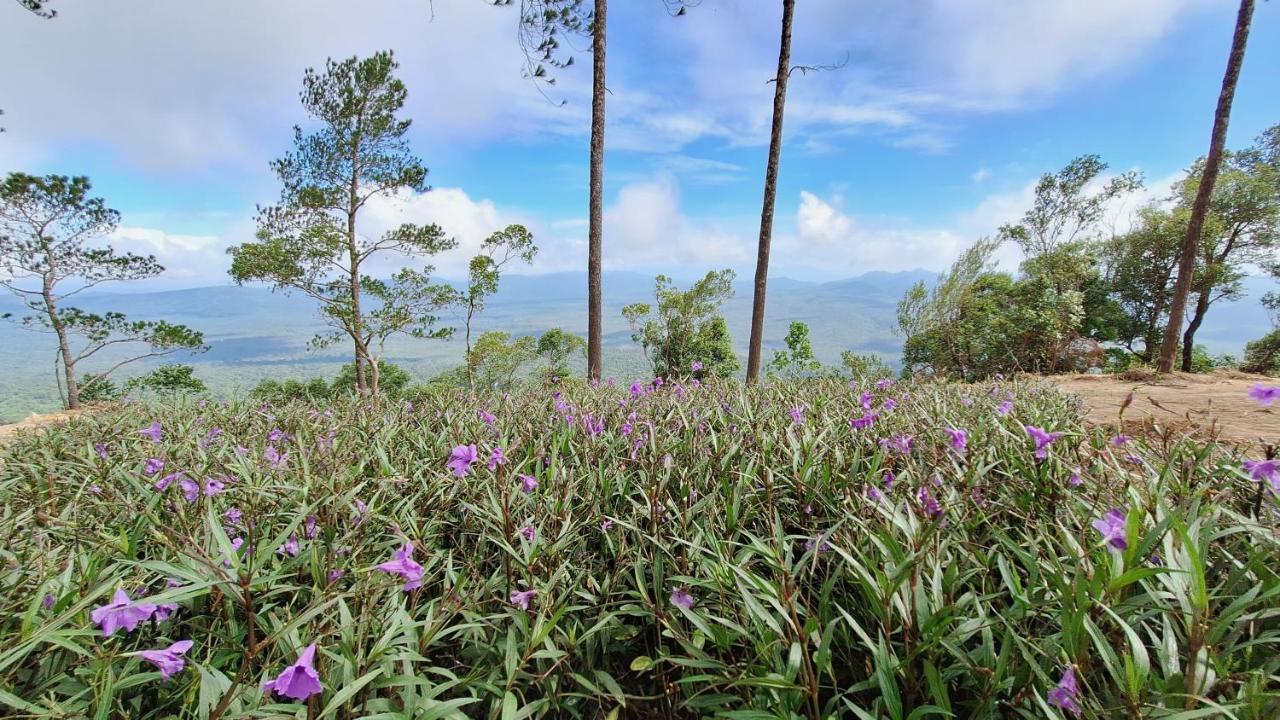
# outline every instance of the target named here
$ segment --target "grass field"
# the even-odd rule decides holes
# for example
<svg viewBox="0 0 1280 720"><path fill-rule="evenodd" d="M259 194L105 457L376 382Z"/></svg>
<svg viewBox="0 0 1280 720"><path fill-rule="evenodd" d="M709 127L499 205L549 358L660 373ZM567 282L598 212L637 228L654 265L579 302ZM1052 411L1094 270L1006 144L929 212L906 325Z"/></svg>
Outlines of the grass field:
<svg viewBox="0 0 1280 720"><path fill-rule="evenodd" d="M1280 556L1274 464L1251 464L1230 449L1148 432L1135 438L1085 431L1079 406L1051 388L1019 381L980 386L824 380L746 388L734 383L537 387L482 398L453 392L368 407L267 406L249 402L134 405L81 417L5 448L0 469L0 706L19 717L724 718L1274 718L1280 715Z"/></svg>

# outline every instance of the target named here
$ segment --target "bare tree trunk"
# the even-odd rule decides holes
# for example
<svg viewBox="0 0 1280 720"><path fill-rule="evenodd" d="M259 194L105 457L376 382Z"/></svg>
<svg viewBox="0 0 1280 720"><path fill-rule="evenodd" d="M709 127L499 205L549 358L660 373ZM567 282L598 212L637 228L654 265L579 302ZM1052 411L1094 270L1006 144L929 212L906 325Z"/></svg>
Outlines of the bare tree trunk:
<svg viewBox="0 0 1280 720"><path fill-rule="evenodd" d="M603 162L604 149L606 73L607 0L594 0L593 33L593 70L592 119L590 145L588 282L588 329L587 374L589 380L599 380L602 370L602 290L601 286Z"/></svg>
<svg viewBox="0 0 1280 720"><path fill-rule="evenodd" d="M783 10L780 47L775 85L771 137L765 180L754 287L753 305L747 369L747 382L757 382L760 370L765 313L768 268L782 137L787 82L790 74L790 53L793 13L795 0L783 0Z"/></svg>
<svg viewBox="0 0 1280 720"><path fill-rule="evenodd" d="M1209 152L1194 202L1179 260L1178 270L1158 364L1158 372L1167 373L1172 371L1192 280L1197 252L1200 244L1205 219L1220 166L1234 96L1245 52L1254 6L1254 0L1241 0L1236 23L1231 50L1216 109Z"/></svg>
<svg viewBox="0 0 1280 720"><path fill-rule="evenodd" d="M48 241L41 237L45 250L46 268L42 277L42 298L50 325L58 338L59 354L62 365L62 370L66 384L66 395L64 399L66 408L74 410L80 407L79 387L75 375L75 361L70 348L66 327L58 313L54 292L54 277L57 270L57 261L48 245Z"/></svg>
<svg viewBox="0 0 1280 720"><path fill-rule="evenodd" d="M465 324L465 360L469 390L475 391L474 370L471 341L471 326L474 310L473 305L469 304Z"/></svg>
<svg viewBox="0 0 1280 720"><path fill-rule="evenodd" d="M1209 288L1197 294L1197 301L1194 312L1182 338L1182 352L1181 371L1186 372L1192 372L1192 366L1194 343L1194 337L1204 318L1210 305Z"/></svg>

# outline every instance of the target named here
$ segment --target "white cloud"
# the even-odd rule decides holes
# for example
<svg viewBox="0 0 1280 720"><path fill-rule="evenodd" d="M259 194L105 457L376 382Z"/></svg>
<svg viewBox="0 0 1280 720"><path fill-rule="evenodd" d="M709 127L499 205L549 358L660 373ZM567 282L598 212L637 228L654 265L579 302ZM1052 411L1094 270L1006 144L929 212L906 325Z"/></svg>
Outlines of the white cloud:
<svg viewBox="0 0 1280 720"><path fill-rule="evenodd" d="M989 168L983 167L975 171L971 176L972 181L976 184L980 184L991 178L992 172Z"/></svg>
<svg viewBox="0 0 1280 720"><path fill-rule="evenodd" d="M227 282L226 272L231 263L225 252L226 239L215 235L196 235L172 233L156 228L132 226L118 226L107 238L115 249L142 255L154 255L165 269L164 273L150 284L159 285L191 286Z"/></svg>

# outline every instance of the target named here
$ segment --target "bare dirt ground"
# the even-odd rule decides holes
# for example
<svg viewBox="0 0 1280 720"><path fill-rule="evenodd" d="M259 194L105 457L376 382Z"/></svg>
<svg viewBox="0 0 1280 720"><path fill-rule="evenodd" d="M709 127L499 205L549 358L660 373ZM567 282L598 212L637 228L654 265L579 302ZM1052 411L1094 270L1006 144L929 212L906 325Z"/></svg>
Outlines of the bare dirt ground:
<svg viewBox="0 0 1280 720"><path fill-rule="evenodd" d="M48 426L63 422L84 411L66 411L42 414L34 414L24 419L14 423L0 425L0 447L6 444L22 434L34 432Z"/></svg>
<svg viewBox="0 0 1280 720"><path fill-rule="evenodd" d="M1256 382L1275 386L1277 379L1231 371L1217 371L1201 375L1177 373L1162 377L1146 371L1116 375L1068 375L1046 378L1065 393L1081 396L1085 404L1087 420L1098 425L1118 426L1121 407L1131 392L1134 397L1123 415L1127 432L1140 427L1170 429L1242 446L1257 446L1280 443L1280 404L1264 408L1246 394Z"/></svg>

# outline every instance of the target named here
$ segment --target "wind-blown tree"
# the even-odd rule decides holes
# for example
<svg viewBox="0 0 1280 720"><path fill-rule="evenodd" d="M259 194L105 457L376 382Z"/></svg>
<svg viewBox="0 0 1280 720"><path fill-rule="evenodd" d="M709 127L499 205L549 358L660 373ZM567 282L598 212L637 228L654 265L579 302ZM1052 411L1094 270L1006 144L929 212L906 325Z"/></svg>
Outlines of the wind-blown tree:
<svg viewBox="0 0 1280 720"><path fill-rule="evenodd" d="M727 324L719 313L721 305L733 295L734 271L726 269L709 273L686 290L680 290L669 277L657 275L655 291L656 307L647 303L637 303L624 307L622 311L633 332L632 339L641 345L655 373L660 377L683 378L694 376L729 377L738 371L739 363L732 350Z"/></svg>
<svg viewBox="0 0 1280 720"><path fill-rule="evenodd" d="M1166 209L1150 204L1138 212L1136 224L1127 232L1113 237L1104 243L1101 254L1104 280L1114 301L1119 305L1123 318L1115 341L1145 364L1155 359L1161 341L1170 293L1169 288L1176 267L1178 250L1185 230L1186 212L1181 208Z"/></svg>
<svg viewBox="0 0 1280 720"><path fill-rule="evenodd" d="M1018 223L1005 224L999 228L997 237L1003 241L1011 241L1019 245L1027 257L1035 257L1049 253L1076 242L1089 240L1105 217L1109 203L1142 187L1140 173L1126 172L1112 177L1095 190L1095 181L1100 181L1108 167L1097 155L1084 155L1074 159L1058 172L1044 174L1037 183L1032 206Z"/></svg>
<svg viewBox="0 0 1280 720"><path fill-rule="evenodd" d="M471 341L473 320L477 314L483 310L487 298L498 292L501 269L514 259L530 264L537 253L532 234L522 225L514 224L492 234L482 242L480 252L469 263L467 288L458 293L456 301L463 311L468 388L475 389L475 360Z"/></svg>
<svg viewBox="0 0 1280 720"><path fill-rule="evenodd" d="M552 328L538 338L537 347L537 353L546 363L545 373L548 378L563 378L570 375L568 361L569 357L585 352L586 343L580 336L567 332L560 328Z"/></svg>
<svg viewBox="0 0 1280 720"><path fill-rule="evenodd" d="M588 315L587 374L589 379L599 380L602 370L602 275L603 196L604 144L606 97L607 17L607 0L592 0L589 6L585 0L519 0L519 43L527 59L525 74L537 82L555 84L553 70L567 68L573 64L573 55L565 53L561 38L584 34L591 39L592 61L592 108L589 153L588 262ZM679 16L697 0L661 0L670 15ZM511 6L516 0L489 0L496 6Z"/></svg>
<svg viewBox="0 0 1280 720"><path fill-rule="evenodd" d="M1195 296L1181 340L1182 351L1181 371L1191 372L1195 336L1212 304L1221 299L1237 299L1242 296L1241 280L1247 276L1249 266L1273 262L1280 237L1280 166L1270 159L1264 133L1252 148L1237 152L1223 152L1219 171L1200 233L1200 241L1191 289ZM1194 198L1198 198L1205 166L1203 161L1199 161L1175 188L1175 196L1187 210L1183 215L1189 218L1194 212Z"/></svg>
<svg viewBox="0 0 1280 720"><path fill-rule="evenodd" d="M410 151L405 136L412 121L398 117L408 91L393 74L398 65L388 50L364 59L328 60L324 71L306 70L300 100L319 127L310 134L295 126L294 150L271 165L283 187L278 205L259 209L257 240L228 249L233 258L230 274L237 283L258 281L270 283L275 291L299 291L319 303L322 316L333 330L315 337L312 346L321 347L346 337L353 346L356 391L377 398L378 370L375 354L388 337L399 332L427 338L447 336L451 330L435 328L435 312L445 307L451 298L447 288L430 282L431 267L401 270L388 280L376 280L365 273L375 259L393 256L404 259L431 255L457 246L437 224L403 224L373 239L359 232L360 213L372 199L404 191L425 192L427 170ZM375 310L365 309L365 293L380 303Z"/></svg>
<svg viewBox="0 0 1280 720"><path fill-rule="evenodd" d="M120 215L100 198L90 196L91 185L87 177L43 176L11 173L0 186L0 285L19 298L31 313L23 316L4 315L30 328L52 333L58 342L55 374L66 408L75 409L81 405L81 395L122 366L144 359L204 348L202 334L185 326L161 321L130 320L120 312L91 313L66 304L69 299L103 283L151 278L164 271L153 256L119 253L109 246L91 246L90 241L107 235L117 227ZM131 345L145 345L145 353L115 353L109 366L79 382L76 374L79 364L108 349L122 348Z"/></svg>
<svg viewBox="0 0 1280 720"><path fill-rule="evenodd" d="M784 113L787 85L792 69L790 65L790 51L795 0L782 0L783 10L781 25L781 37L776 75L774 79L774 94L770 144L767 161L754 283L752 319L748 350L747 382L756 382L760 371L764 327L768 269L783 129Z"/></svg>
<svg viewBox="0 0 1280 720"><path fill-rule="evenodd" d="M1226 137L1235 91L1244 57L1254 9L1254 0L1241 0L1234 31L1231 49L1216 108L1209 149L1194 200L1179 257L1178 272L1170 302L1169 319L1166 325L1157 368L1158 372L1167 373L1172 371L1187 301L1192 288L1197 252L1201 245L1201 237L1225 147Z"/></svg>

